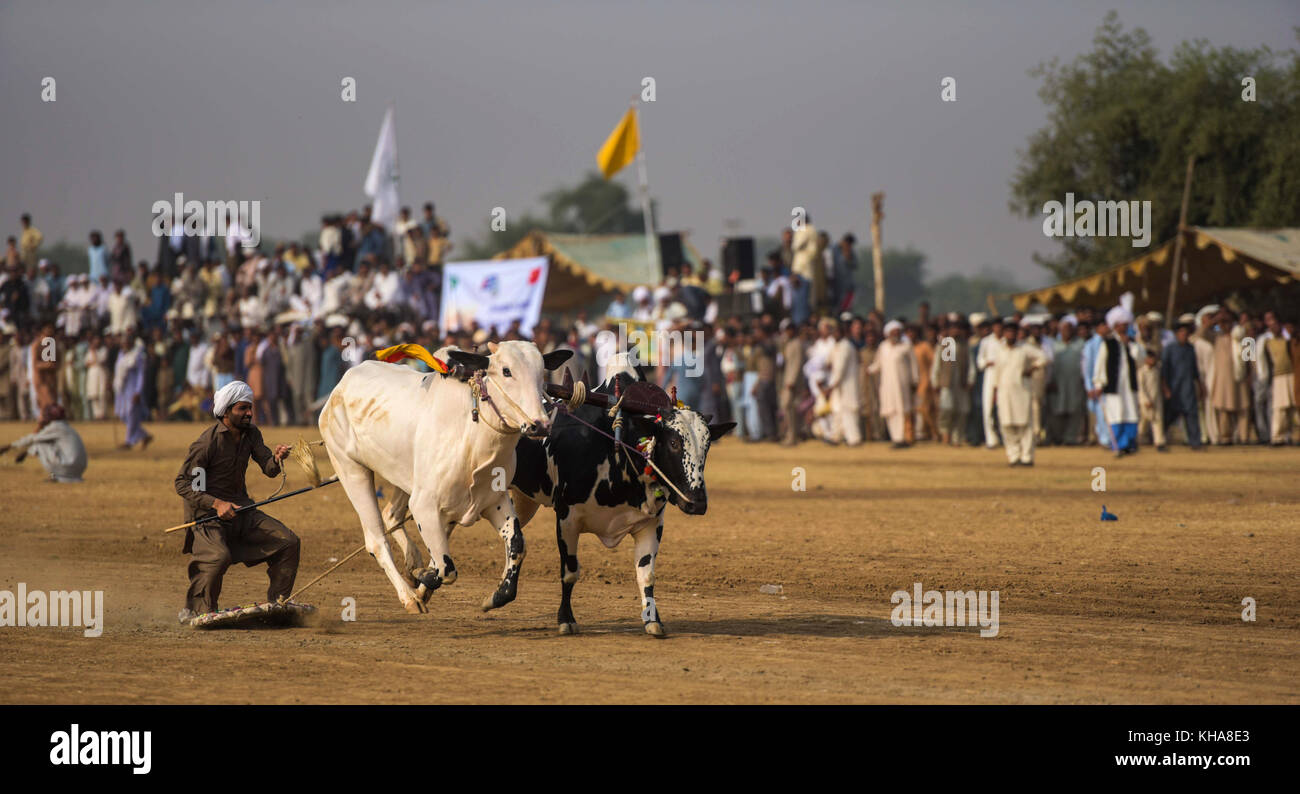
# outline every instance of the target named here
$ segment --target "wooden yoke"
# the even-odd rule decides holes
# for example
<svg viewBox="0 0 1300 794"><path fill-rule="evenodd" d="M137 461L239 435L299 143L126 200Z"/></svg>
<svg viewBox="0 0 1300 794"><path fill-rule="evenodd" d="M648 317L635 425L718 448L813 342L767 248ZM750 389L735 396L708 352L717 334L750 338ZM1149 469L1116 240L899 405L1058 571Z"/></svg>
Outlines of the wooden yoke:
<svg viewBox="0 0 1300 794"><path fill-rule="evenodd" d="M585 392L584 404L593 405L607 409L612 407L621 400L621 407L624 411L653 416L673 407L673 403L667 394L659 387L653 384L638 381L630 384L621 397L597 392L589 389ZM564 384L546 384L545 389L548 395L568 402L573 396L573 386L571 376L566 369Z"/></svg>

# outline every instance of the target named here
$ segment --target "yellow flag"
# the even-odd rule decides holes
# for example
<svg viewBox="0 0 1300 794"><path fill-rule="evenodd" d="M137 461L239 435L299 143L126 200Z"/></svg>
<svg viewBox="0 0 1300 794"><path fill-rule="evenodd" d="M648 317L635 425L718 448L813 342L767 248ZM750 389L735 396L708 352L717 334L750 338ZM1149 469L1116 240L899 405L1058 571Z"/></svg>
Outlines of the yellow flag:
<svg viewBox="0 0 1300 794"><path fill-rule="evenodd" d="M605 178L608 179L627 165L631 163L640 149L639 133L635 108L629 108L626 114L602 146L597 155L597 162Z"/></svg>

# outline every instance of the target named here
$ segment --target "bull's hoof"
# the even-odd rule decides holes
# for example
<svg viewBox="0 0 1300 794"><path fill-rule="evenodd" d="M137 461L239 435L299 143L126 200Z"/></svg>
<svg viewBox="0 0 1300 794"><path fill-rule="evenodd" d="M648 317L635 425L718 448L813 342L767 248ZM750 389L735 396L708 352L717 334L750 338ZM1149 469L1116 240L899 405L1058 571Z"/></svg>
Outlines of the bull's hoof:
<svg viewBox="0 0 1300 794"><path fill-rule="evenodd" d="M458 575L456 570L453 568L448 570L442 580L442 585L446 586L454 584L456 582Z"/></svg>
<svg viewBox="0 0 1300 794"><path fill-rule="evenodd" d="M572 622L566 623L558 623L558 629L560 635L575 635L579 633L579 630L577 624Z"/></svg>
<svg viewBox="0 0 1300 794"><path fill-rule="evenodd" d="M427 612L427 608L422 600L417 599L406 603L404 605L407 612L413 614L421 614Z"/></svg>
<svg viewBox="0 0 1300 794"><path fill-rule="evenodd" d="M419 586L416 591L417 597L422 601L427 601L433 591L439 588L444 582L437 574L434 569L425 569L416 575Z"/></svg>
<svg viewBox="0 0 1300 794"><path fill-rule="evenodd" d="M493 592L490 596L483 601L481 605L481 610L485 612L502 607L512 602L515 597L513 593L504 593L499 590Z"/></svg>
<svg viewBox="0 0 1300 794"><path fill-rule="evenodd" d="M644 623L645 632L650 635L660 638L666 638L666 631L662 623L655 621Z"/></svg>

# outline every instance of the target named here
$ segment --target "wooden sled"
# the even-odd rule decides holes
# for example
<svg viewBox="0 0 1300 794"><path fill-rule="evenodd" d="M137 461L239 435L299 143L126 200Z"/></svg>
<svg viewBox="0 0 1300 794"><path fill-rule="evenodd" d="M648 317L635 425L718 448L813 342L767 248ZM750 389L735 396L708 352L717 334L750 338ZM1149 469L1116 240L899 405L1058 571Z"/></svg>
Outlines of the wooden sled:
<svg viewBox="0 0 1300 794"><path fill-rule="evenodd" d="M196 616L188 622L193 629L260 628L275 627L295 627L305 625L309 617L313 616L317 611L314 606L291 601L280 603L265 602L246 606L235 607Z"/></svg>

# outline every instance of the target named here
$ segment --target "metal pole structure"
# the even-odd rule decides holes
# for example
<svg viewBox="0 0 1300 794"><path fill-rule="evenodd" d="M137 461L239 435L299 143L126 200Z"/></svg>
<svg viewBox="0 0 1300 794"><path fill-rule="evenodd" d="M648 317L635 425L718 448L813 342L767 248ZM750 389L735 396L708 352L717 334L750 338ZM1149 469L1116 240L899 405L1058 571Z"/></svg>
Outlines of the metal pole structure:
<svg viewBox="0 0 1300 794"><path fill-rule="evenodd" d="M1175 245L1174 260L1172 269L1166 316L1166 328L1172 328L1175 320L1175 313L1177 288L1180 275L1184 244L1184 230L1186 222L1194 167L1195 156L1188 156L1186 175Z"/></svg>
<svg viewBox="0 0 1300 794"><path fill-rule="evenodd" d="M656 259L657 239L655 235L648 186L643 129L637 108L638 102L634 100L633 109L636 114L638 135L640 142L638 156L638 172L639 184L645 229L648 272L652 274L658 271Z"/></svg>
<svg viewBox="0 0 1300 794"><path fill-rule="evenodd" d="M885 310L885 289L883 271L881 222L884 216L883 211L884 192L877 192L871 196L872 217L871 224L873 272L875 290L875 309L883 314Z"/></svg>

